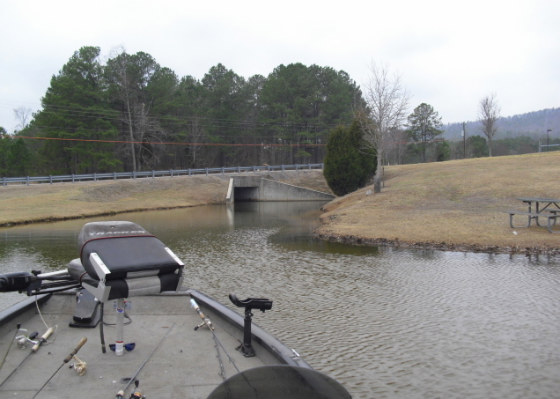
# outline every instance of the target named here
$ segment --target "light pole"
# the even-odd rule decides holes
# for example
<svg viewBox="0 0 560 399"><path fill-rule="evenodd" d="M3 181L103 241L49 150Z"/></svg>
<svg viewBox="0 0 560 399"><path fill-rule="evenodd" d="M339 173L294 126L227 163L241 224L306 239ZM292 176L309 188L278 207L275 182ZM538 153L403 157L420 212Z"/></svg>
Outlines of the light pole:
<svg viewBox="0 0 560 399"><path fill-rule="evenodd" d="M549 135L552 130L551 129L547 129L547 151L549 151Z"/></svg>

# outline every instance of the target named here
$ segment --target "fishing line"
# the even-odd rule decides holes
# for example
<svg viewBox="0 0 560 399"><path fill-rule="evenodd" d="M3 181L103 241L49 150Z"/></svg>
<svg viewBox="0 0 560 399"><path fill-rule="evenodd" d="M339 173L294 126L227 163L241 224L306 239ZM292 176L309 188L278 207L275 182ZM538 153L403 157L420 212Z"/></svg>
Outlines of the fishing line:
<svg viewBox="0 0 560 399"><path fill-rule="evenodd" d="M12 339L5 354L4 355L1 362L0 363L0 370L4 364L4 363L11 348L21 327L21 324L18 323L16 327L16 330Z"/></svg>
<svg viewBox="0 0 560 399"><path fill-rule="evenodd" d="M160 346L173 329L176 326L174 322L172 325L154 348L149 355L136 371L133 376L129 379L127 384L117 393L117 398L123 398L127 389L133 381L136 381L136 378L144 367L152 357L156 351Z"/></svg>
<svg viewBox="0 0 560 399"><path fill-rule="evenodd" d="M215 335L216 334L213 335L214 339L214 345L217 352L217 357L220 369L220 373L218 374L223 378L224 382L226 379L226 375L225 370L221 356L220 349L218 345L217 339Z"/></svg>
<svg viewBox="0 0 560 399"><path fill-rule="evenodd" d="M219 345L222 349L226 355L228 359L238 373L240 372L240 371L235 362L233 358L231 357L226 349L213 330L211 330L212 333L215 340Z"/></svg>
<svg viewBox="0 0 560 399"><path fill-rule="evenodd" d="M41 320L46 328L48 329L49 327L45 321L44 319L38 303L38 298L36 294L35 299L35 303L37 310L37 311L39 315Z"/></svg>
<svg viewBox="0 0 560 399"><path fill-rule="evenodd" d="M47 330L48 331L51 327L48 325L43 317L42 313L39 306L38 300L38 296L36 294L35 299L35 304L40 318L44 325ZM58 326L59 325L55 325L52 332L53 333L57 330ZM56 335L53 340L50 341L53 342L56 340ZM45 341L42 343L46 343L46 339Z"/></svg>
<svg viewBox="0 0 560 399"><path fill-rule="evenodd" d="M34 399L48 384L52 379L64 365L68 363L78 352L83 345L87 342L87 338L83 337L78 344L74 349L63 361L63 362L56 370L39 389L33 396L32 399Z"/></svg>
<svg viewBox="0 0 560 399"><path fill-rule="evenodd" d="M16 373L25 361L33 354L37 352L41 345L45 343L50 336L54 332L54 328L50 327L46 331L37 341L33 341L34 344L31 350L21 361L11 372L0 384L0 388L7 380L9 380L12 375Z"/></svg>
<svg viewBox="0 0 560 399"><path fill-rule="evenodd" d="M58 326L53 327L49 327L45 321L41 312L38 301L38 297L36 294L35 299L35 303L39 316L46 328L45 333L36 341L30 341L34 343L34 344L30 351L21 361L11 372L0 384L1 387L22 365L32 354L36 353L43 344L48 344L48 340L53 333L54 333Z"/></svg>
<svg viewBox="0 0 560 399"><path fill-rule="evenodd" d="M212 333L218 355L217 355L221 370L222 370L220 374L225 380L225 373L218 346L222 348L228 359L238 373L241 372L240 371L235 362L226 349L215 333L214 328L211 321L206 317L195 300L191 297L190 301L191 305L197 313L201 318L203 322L199 325L195 327L195 331L202 326L206 326Z"/></svg>

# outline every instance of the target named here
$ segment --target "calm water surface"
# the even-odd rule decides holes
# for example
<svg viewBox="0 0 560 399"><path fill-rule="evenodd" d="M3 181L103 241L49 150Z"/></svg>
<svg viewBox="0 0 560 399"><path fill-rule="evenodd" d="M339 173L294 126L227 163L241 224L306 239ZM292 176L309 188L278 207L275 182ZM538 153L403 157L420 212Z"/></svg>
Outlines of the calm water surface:
<svg viewBox="0 0 560 399"><path fill-rule="evenodd" d="M226 304L230 291L240 296L265 296L274 300L273 311L255 313L254 320L296 350L316 368L341 381L356 398L560 398L560 259L431 251L412 251L342 246L312 240L309 235L318 214L318 204L261 203L257 204L236 204L235 210L220 206L122 215L118 218L139 223L164 241L186 264L185 285L203 290ZM58 268L77 256L76 239L84 220L0 229L0 271ZM8 296L1 305L17 299Z"/></svg>

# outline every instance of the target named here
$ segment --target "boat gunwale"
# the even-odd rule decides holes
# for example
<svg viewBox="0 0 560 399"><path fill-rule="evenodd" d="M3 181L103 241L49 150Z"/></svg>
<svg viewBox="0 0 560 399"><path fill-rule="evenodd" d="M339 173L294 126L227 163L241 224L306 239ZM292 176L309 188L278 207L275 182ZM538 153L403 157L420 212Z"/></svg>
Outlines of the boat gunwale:
<svg viewBox="0 0 560 399"><path fill-rule="evenodd" d="M276 357L279 361L291 366L303 367L312 369L312 367L292 349L287 346L278 339L254 323L252 323L251 333L253 339ZM201 302L205 306L210 308L221 316L226 321L243 331L244 325L244 317L224 305L216 300L197 290L193 289L188 289L187 294L194 298L197 302Z"/></svg>
<svg viewBox="0 0 560 399"><path fill-rule="evenodd" d="M52 295L51 293L47 294L40 294L31 296L21 301L11 305L7 308L0 311L0 326L3 325L19 315L24 313L32 307L36 306L36 302L42 304L49 300Z"/></svg>

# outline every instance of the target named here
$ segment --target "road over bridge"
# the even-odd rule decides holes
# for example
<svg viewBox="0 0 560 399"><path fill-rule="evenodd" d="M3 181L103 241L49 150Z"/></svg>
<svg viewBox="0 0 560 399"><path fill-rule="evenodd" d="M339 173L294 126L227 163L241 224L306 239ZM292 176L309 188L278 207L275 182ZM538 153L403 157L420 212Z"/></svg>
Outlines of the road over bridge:
<svg viewBox="0 0 560 399"><path fill-rule="evenodd" d="M24 183L0 186L0 226L100 216L107 216L115 219L116 215L124 212L166 209L225 203L231 178L237 176L256 179L254 183L246 183L244 194L241 182L236 193L232 185L232 195L237 195L238 200L245 195L245 200L252 199L252 195L257 195L252 187L263 187L266 199L271 200L271 192L275 192L275 200L293 200L300 188L309 189L307 193L314 192L331 193L320 170L305 170L291 171L253 171L231 174L224 174L163 177L147 177L132 179L115 179L99 181L81 181L53 184L36 183L28 185ZM275 191L270 189L273 185L270 181L277 183ZM321 195L321 199L328 201L331 197ZM278 193L291 193L282 195ZM299 200L312 198L299 198Z"/></svg>
<svg viewBox="0 0 560 399"><path fill-rule="evenodd" d="M283 182L276 181L266 177L257 175L244 176L240 175L230 177L228 189L226 196L226 202L253 201L327 201L335 198L332 194Z"/></svg>

